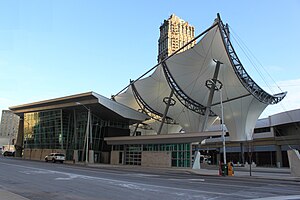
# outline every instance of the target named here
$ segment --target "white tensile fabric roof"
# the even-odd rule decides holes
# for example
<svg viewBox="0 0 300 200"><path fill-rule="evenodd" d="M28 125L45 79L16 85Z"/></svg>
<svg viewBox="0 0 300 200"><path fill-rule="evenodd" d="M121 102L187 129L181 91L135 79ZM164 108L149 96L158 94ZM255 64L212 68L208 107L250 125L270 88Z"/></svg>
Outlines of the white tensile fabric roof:
<svg viewBox="0 0 300 200"><path fill-rule="evenodd" d="M163 99L170 96L171 91L174 90L168 82L168 78L163 70L166 66L178 88L189 98L205 107L209 106L208 99L210 91L206 85L206 81L212 79L214 75L216 67L216 61L222 62L221 63L217 79L223 84L221 92L224 110L224 122L229 132L231 141L244 141L252 138L253 131L256 121L268 104L262 101L249 90L241 80L234 67L232 59L228 54L228 50L224 42L224 33L220 28L220 21L215 20L214 24L194 47L181 53L171 56L157 66L151 75L133 82L124 92L114 96L115 100L132 108L137 110L141 110L145 109L137 96L153 110L161 114L165 113L166 104ZM162 134L166 134L175 131L179 132L182 128L185 132L201 132L201 127L205 119L205 115L194 111L182 103L176 94L171 97L175 100L175 105L169 107L167 114L168 117L174 120L176 124L168 124L163 126ZM221 115L220 96L220 91L215 91L213 97L210 110L217 115L208 116L207 126L203 129L205 130ZM157 133L160 122L156 121L154 124L152 120L149 124Z"/></svg>

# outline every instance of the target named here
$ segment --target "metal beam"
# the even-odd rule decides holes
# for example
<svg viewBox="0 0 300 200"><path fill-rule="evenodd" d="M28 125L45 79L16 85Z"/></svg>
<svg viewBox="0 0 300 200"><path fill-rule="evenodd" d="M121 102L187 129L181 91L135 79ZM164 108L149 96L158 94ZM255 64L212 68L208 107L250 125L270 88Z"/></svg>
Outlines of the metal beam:
<svg viewBox="0 0 300 200"><path fill-rule="evenodd" d="M163 115L161 123L159 129L157 133L158 135L160 134L166 118L167 116L168 111L170 106L171 106L172 97L174 93L174 90L171 90L171 92L168 98L168 99L164 113L164 115Z"/></svg>
<svg viewBox="0 0 300 200"><path fill-rule="evenodd" d="M248 94L237 97L225 100L226 101L222 101L222 103L226 103L239 99L252 95L250 93ZM221 102L216 102L218 103L211 104L211 107L221 104Z"/></svg>
<svg viewBox="0 0 300 200"><path fill-rule="evenodd" d="M164 61L162 64L164 73L170 88L173 90L176 97L180 102L183 105L190 110L191 110L201 115L204 115L205 113L205 106L201 105L201 104L194 100L185 93L180 87L175 80L170 72L166 63ZM210 111L209 115L212 116L217 116L216 114L211 111Z"/></svg>
<svg viewBox="0 0 300 200"><path fill-rule="evenodd" d="M136 101L143 112L153 119L159 121L161 121L161 119L164 115L161 113L155 110L150 106L146 103L146 102L141 96L137 90L134 83L132 83L131 86L133 93L133 95ZM166 117L167 123L170 124L175 124L176 122L171 118L167 116Z"/></svg>
<svg viewBox="0 0 300 200"><path fill-rule="evenodd" d="M213 98L215 90L216 90L214 85L210 89L210 91L208 99L206 108L205 112L205 116L201 129L198 130L201 132L203 132L205 129L207 125L209 115L210 111ZM215 85L217 82L217 80L219 72L220 66L222 63L220 61L216 61L216 66L212 80L214 83Z"/></svg>

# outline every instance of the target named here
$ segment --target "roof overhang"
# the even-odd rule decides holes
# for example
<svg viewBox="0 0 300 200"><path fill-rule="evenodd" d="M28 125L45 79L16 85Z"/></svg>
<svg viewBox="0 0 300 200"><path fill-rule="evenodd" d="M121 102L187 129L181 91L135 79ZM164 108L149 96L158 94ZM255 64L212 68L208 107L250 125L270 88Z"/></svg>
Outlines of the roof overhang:
<svg viewBox="0 0 300 200"><path fill-rule="evenodd" d="M114 137L107 137L103 139L110 145L135 144L168 144L185 143L200 142L204 139L211 136L218 136L222 135L222 132L218 131L214 131L210 132L211 131L207 132L189 133L163 134L165 135L155 135L135 136Z"/></svg>
<svg viewBox="0 0 300 200"><path fill-rule="evenodd" d="M90 109L92 113L98 116L103 119L111 120L113 119L117 121L129 121L129 123L134 123L146 120L148 116L133 109L112 100L98 94L94 92L86 92L88 93L83 93L52 99L31 103L15 106L10 107L9 109L18 115L23 115L24 113L44 111L50 110L61 109L68 111L69 110L85 110Z"/></svg>

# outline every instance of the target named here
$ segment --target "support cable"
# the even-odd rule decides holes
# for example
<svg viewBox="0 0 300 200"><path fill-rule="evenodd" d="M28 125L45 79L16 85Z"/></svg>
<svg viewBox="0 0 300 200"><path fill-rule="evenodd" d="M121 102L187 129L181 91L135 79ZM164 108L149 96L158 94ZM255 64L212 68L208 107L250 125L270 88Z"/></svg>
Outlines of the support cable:
<svg viewBox="0 0 300 200"><path fill-rule="evenodd" d="M230 59L230 61L234 70L240 81L249 92L258 100L263 103L268 104L274 104L278 103L286 96L286 92L278 93L280 94L271 95L263 90L260 86L256 84L252 78L249 75L244 68L237 55L226 32L225 26L221 20L219 14L218 15L219 29L221 30L221 34L225 48Z"/></svg>
<svg viewBox="0 0 300 200"><path fill-rule="evenodd" d="M262 64L253 53L247 46L239 36L238 34L233 31L232 27L230 27L230 28L234 34L234 36L235 34L237 38L246 49L250 54L256 61L259 65L269 77L275 84L280 91L283 92L283 91L280 87L275 81L272 77L268 72L264 66Z"/></svg>
<svg viewBox="0 0 300 200"><path fill-rule="evenodd" d="M218 25L218 23L214 23L213 25L208 28L200 34L193 39L191 40L180 48L174 52L169 56L164 59L153 67L146 72L142 75L132 82L133 83L134 83L139 80L146 75L156 68L164 62L175 55L176 54L182 50L193 42L197 40L197 39L201 37L216 26ZM131 85L131 83L128 85L116 94L114 96L113 94L111 98L114 99L114 97L118 95L125 90Z"/></svg>

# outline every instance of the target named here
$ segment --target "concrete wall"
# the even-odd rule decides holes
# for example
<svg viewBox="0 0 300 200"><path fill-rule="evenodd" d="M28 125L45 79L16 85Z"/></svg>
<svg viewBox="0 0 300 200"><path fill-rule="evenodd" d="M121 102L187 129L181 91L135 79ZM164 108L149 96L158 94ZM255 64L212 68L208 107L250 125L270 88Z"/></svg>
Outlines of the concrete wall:
<svg viewBox="0 0 300 200"><path fill-rule="evenodd" d="M142 166L153 167L171 167L171 152L165 152L147 151L143 151L142 154L142 159L141 164Z"/></svg>
<svg viewBox="0 0 300 200"><path fill-rule="evenodd" d="M59 149L25 149L23 153L23 157L24 159L37 160L44 160L45 156L51 153L61 153L65 154L65 150Z"/></svg>
<svg viewBox="0 0 300 200"><path fill-rule="evenodd" d="M100 155L100 162L105 164L109 164L110 162L110 152L101 152Z"/></svg>
<svg viewBox="0 0 300 200"><path fill-rule="evenodd" d="M291 175L293 176L300 177L300 156L299 151L298 151L294 149L293 150L289 150L287 151L289 160L289 163L291 171Z"/></svg>
<svg viewBox="0 0 300 200"><path fill-rule="evenodd" d="M0 137L0 147L2 148L4 146L8 145L9 139L8 137ZM12 146L13 146L13 145L12 144Z"/></svg>
<svg viewBox="0 0 300 200"><path fill-rule="evenodd" d="M24 149L23 154L23 158L26 159L31 159L30 155L31 157L31 149Z"/></svg>
<svg viewBox="0 0 300 200"><path fill-rule="evenodd" d="M111 155L110 164L114 165L118 165L119 163L119 152L121 151L111 151Z"/></svg>
<svg viewBox="0 0 300 200"><path fill-rule="evenodd" d="M32 149L31 152L31 157L30 155L31 159L32 160L41 160L41 156L42 150L40 149Z"/></svg>

